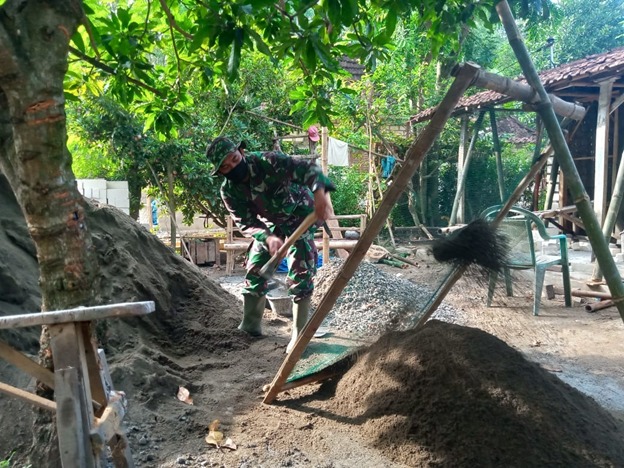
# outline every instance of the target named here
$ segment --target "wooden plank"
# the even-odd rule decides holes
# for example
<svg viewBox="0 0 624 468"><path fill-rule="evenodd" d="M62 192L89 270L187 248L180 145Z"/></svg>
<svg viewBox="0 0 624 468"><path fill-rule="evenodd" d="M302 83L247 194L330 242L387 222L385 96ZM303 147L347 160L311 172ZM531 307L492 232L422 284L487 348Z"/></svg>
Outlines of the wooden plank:
<svg viewBox="0 0 624 468"><path fill-rule="evenodd" d="M57 406L55 402L31 393L15 387L0 382L0 392L8 395L14 397L18 398L30 404L32 404L40 408L55 412L57 411Z"/></svg>
<svg viewBox="0 0 624 468"><path fill-rule="evenodd" d="M392 209L402 194L427 153L443 129L457 103L471 83L479 68L476 64L466 64L458 68L459 71L449 90L439 105L428 124L408 150L404 163L397 174L394 182L386 191L380 204L351 255L344 262L338 274L318 306L316 311L302 331L292 350L287 355L276 375L264 399L264 403L270 403L274 400L301 356L305 348L351 278L376 237L379 233Z"/></svg>
<svg viewBox="0 0 624 468"><path fill-rule="evenodd" d="M19 368L51 388L54 388L54 376L53 372L40 365L20 352L14 349L4 342L0 341L0 358L1 358Z"/></svg>
<svg viewBox="0 0 624 468"><path fill-rule="evenodd" d="M82 397L81 385L79 379L79 372L75 367L55 370L56 382L55 394L57 403L57 428L61 462L64 467L100 467L99 460L93 456L90 439L89 423L87 416L83 410L86 406Z"/></svg>
<svg viewBox="0 0 624 468"><path fill-rule="evenodd" d="M55 369L60 370L68 368L72 368L77 370L78 385L81 393L79 395L81 402L90 402L93 400L91 392L91 385L89 379L89 372L86 355L86 350L85 337L82 330L82 323L78 322L74 323L61 324L49 326L50 340ZM90 404L84 407L86 423L91 424L93 420L94 416L93 406ZM74 398L79 398L75 394ZM99 372L97 378L99 381ZM59 379L55 379L55 383Z"/></svg>
<svg viewBox="0 0 624 468"><path fill-rule="evenodd" d="M107 393L101 378L99 357L96 345L91 335L90 323L86 322L81 322L78 326L79 333L82 333L82 339L84 351L84 356L86 368L86 373L90 387L91 399L98 403L99 408L97 414L104 410L107 405L108 400Z"/></svg>
<svg viewBox="0 0 624 468"><path fill-rule="evenodd" d="M149 314L155 310L155 305L153 301L146 301L144 302L124 303L78 308L48 312L34 313L0 317L0 329L6 329L45 325L50 325L73 322L89 321L107 318L131 316L139 316Z"/></svg>

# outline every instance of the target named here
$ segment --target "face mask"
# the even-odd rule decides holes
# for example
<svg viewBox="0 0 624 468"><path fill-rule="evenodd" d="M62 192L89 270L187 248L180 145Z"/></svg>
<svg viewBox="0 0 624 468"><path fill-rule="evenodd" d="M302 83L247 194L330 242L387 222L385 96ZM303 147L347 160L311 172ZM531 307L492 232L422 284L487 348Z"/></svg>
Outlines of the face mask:
<svg viewBox="0 0 624 468"><path fill-rule="evenodd" d="M238 165L234 167L231 171L223 175L228 179L234 183L237 184L244 182L248 174L248 165L245 159L243 157Z"/></svg>

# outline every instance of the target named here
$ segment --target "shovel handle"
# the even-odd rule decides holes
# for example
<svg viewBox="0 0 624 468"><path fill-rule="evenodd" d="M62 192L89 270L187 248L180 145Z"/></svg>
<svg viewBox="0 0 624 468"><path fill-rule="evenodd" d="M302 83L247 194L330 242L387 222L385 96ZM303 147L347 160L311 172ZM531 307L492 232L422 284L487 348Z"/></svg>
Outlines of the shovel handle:
<svg viewBox="0 0 624 468"><path fill-rule="evenodd" d="M313 212L307 216L293 233L293 234L288 237L284 243L265 265L259 271L259 275L266 278L267 274L271 275L273 271L285 256L288 250L317 220L317 215Z"/></svg>

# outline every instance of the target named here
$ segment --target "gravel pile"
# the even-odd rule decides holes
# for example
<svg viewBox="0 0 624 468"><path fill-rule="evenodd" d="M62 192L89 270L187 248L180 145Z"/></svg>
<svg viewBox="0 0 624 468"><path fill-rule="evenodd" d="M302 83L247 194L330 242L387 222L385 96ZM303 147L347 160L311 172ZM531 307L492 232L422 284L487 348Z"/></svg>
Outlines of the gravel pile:
<svg viewBox="0 0 624 468"><path fill-rule="evenodd" d="M363 261L354 274L321 326L367 336L377 336L393 330L405 330L422 315L423 309L433 294L435 289L424 285L419 285L403 278L388 274L370 262ZM335 260L319 269L315 279L315 290L312 303L316 307L333 282L344 261ZM460 312L443 302L432 317L449 322L456 322Z"/></svg>

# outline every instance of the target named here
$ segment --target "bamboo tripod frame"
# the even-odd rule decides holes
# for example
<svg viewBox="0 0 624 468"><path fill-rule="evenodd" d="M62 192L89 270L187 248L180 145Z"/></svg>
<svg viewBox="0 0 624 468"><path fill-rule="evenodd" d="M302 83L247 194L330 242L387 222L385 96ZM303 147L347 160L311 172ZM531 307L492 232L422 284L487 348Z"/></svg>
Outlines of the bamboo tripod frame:
<svg viewBox="0 0 624 468"><path fill-rule="evenodd" d="M350 256L347 258L313 316L303 329L295 345L282 364L268 390L263 402L271 403L282 390L285 382L321 323L331 310L339 296L353 275L371 245L385 223L389 214L418 168L425 156L444 127L453 110L464 93L468 89L480 68L474 64L465 64L460 67L456 77L429 123L409 149L402 167L396 176L394 183L389 187L378 208Z"/></svg>

